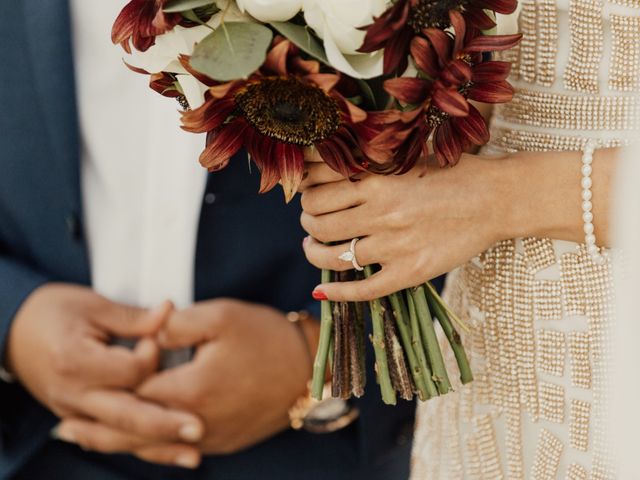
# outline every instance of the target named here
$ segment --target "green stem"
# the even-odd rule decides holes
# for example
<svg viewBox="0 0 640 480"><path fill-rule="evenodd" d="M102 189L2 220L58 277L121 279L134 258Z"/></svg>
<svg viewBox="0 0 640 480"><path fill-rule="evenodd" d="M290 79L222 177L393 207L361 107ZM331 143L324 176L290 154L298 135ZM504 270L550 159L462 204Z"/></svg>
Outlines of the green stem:
<svg viewBox="0 0 640 480"><path fill-rule="evenodd" d="M452 322L458 325L464 332L469 333L470 331L468 326L450 309L446 303L438 293L434 286L428 281L425 285L428 293L440 306L444 311Z"/></svg>
<svg viewBox="0 0 640 480"><path fill-rule="evenodd" d="M315 400L322 400L323 391L325 383L327 363L330 347L333 335L333 320L330 301L322 301L321 306L320 333L318 348L314 362L311 395ZM322 270L322 283L327 283L331 281L331 270Z"/></svg>
<svg viewBox="0 0 640 480"><path fill-rule="evenodd" d="M433 318L429 309L426 299L424 286L420 286L410 290L415 304L423 340L432 370L434 380L438 388L439 394L445 394L452 390L451 384L446 369L433 323Z"/></svg>
<svg viewBox="0 0 640 480"><path fill-rule="evenodd" d="M390 376L384 338L384 320L380 300L377 299L370 302L373 331L372 341L375 355L378 378L382 395L382 399L385 404L396 405L396 393L393 387ZM374 273L370 265L365 268L365 277L369 278Z"/></svg>
<svg viewBox="0 0 640 480"><path fill-rule="evenodd" d="M395 293L389 296L390 301L404 349L418 394L421 400L427 400L429 396L423 374L412 342L411 329L409 321L409 315L405 304L399 293Z"/></svg>
<svg viewBox="0 0 640 480"><path fill-rule="evenodd" d="M473 381L473 376L466 353L459 334L454 327L447 313L440 303L427 291L427 301L431 309L438 320L453 350L460 372L460 378L463 385Z"/></svg>
<svg viewBox="0 0 640 480"><path fill-rule="evenodd" d="M433 376L426 357L424 345L422 341L421 330L419 324L418 316L413 298L410 291L406 290L406 296L409 309L409 315L411 327L412 344L413 344L426 388L427 395L427 399L439 395L437 388L433 380Z"/></svg>

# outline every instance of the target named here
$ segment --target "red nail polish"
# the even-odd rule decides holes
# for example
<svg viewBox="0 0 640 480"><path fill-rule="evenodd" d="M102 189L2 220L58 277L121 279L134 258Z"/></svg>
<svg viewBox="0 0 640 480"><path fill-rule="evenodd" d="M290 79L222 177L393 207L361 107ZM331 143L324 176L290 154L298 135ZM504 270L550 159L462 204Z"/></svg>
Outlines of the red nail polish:
<svg viewBox="0 0 640 480"><path fill-rule="evenodd" d="M327 295L323 292L318 290L314 290L312 293L312 297L316 300L320 301L324 301L328 300L328 299Z"/></svg>

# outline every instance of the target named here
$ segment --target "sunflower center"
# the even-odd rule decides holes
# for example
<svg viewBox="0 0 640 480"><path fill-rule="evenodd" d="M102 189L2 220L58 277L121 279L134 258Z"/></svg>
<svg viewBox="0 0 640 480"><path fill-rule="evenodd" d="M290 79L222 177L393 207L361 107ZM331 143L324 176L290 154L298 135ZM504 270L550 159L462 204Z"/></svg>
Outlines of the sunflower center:
<svg viewBox="0 0 640 480"><path fill-rule="evenodd" d="M430 106L428 110L425 113L426 121L430 128L434 129L439 126L443 123L449 118L449 114L445 112L441 111L441 110L434 106Z"/></svg>
<svg viewBox="0 0 640 480"><path fill-rule="evenodd" d="M417 34L426 28L432 28L446 29L451 25L449 15L449 10L454 10L463 11L468 0L417 0L412 7L408 23Z"/></svg>
<svg viewBox="0 0 640 480"><path fill-rule="evenodd" d="M337 102L318 87L306 84L295 78L267 77L249 84L235 95L235 100L242 114L258 132L266 136L284 142L304 146L310 146L332 136L340 126L340 111Z"/></svg>

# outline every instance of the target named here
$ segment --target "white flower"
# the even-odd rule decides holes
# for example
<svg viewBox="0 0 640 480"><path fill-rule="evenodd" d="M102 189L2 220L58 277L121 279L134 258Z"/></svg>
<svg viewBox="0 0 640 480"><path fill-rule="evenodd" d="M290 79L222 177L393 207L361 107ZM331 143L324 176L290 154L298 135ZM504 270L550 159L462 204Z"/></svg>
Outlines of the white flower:
<svg viewBox="0 0 640 480"><path fill-rule="evenodd" d="M289 20L297 14L302 9L302 0L236 0L237 4L241 11L248 12L251 16L260 21L265 23L277 21L285 21Z"/></svg>
<svg viewBox="0 0 640 480"><path fill-rule="evenodd" d="M212 33L212 29L219 28L223 15L226 22L254 21L238 9L234 3L229 0L219 0L217 3L221 11L213 16L205 25L189 28L177 26L172 30L156 37L155 44L145 52L135 52L126 62L136 67L141 68L152 74L156 73L165 72L177 74L178 81L191 107L196 108L204 102L204 93L207 87L190 75L179 62L178 57L182 54L191 55L196 44Z"/></svg>
<svg viewBox="0 0 640 480"><path fill-rule="evenodd" d="M356 51L362 46L366 32L357 29L371 24L374 18L383 13L387 8L389 0L304 0L304 15L307 23L323 41L329 61L333 67L355 78L369 78L381 75L383 70L383 52L379 51L372 54L362 54Z"/></svg>

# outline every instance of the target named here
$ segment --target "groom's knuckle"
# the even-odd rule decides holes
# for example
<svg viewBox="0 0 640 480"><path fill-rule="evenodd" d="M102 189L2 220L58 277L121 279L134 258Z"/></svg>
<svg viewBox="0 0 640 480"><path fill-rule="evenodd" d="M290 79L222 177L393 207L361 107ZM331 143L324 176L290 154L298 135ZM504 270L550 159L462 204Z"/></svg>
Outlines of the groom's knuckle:
<svg viewBox="0 0 640 480"><path fill-rule="evenodd" d="M122 408L115 413L112 422L114 427L127 432L139 432L145 429L143 428L145 415L134 416L130 408Z"/></svg>
<svg viewBox="0 0 640 480"><path fill-rule="evenodd" d="M69 351L66 347L66 345L60 344L55 344L50 351L50 364L53 372L62 377L75 377L79 370L79 364L77 359Z"/></svg>
<svg viewBox="0 0 640 480"><path fill-rule="evenodd" d="M74 438L77 443L82 449L91 451L100 452L106 452L104 446L99 438L95 435L87 435L85 431L80 429L76 429L73 433Z"/></svg>

